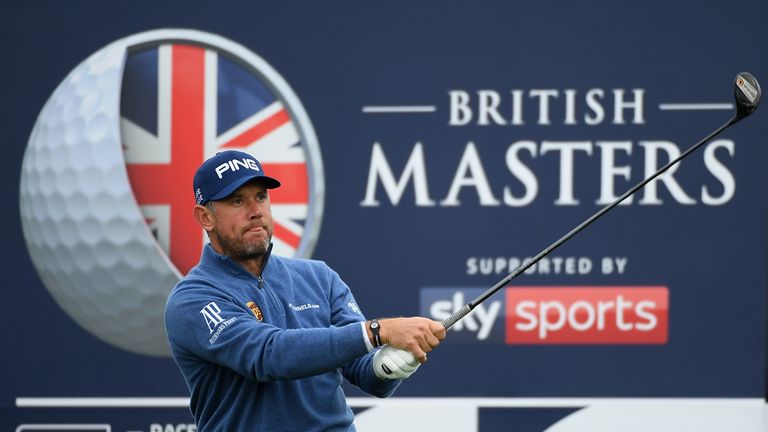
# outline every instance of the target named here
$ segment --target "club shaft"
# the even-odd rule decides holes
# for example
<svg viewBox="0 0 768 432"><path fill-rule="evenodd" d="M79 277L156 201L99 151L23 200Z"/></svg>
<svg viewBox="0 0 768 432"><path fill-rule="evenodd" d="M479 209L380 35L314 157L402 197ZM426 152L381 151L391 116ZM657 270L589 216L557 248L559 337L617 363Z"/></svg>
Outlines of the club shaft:
<svg viewBox="0 0 768 432"><path fill-rule="evenodd" d="M638 183L611 203L603 207L587 219L540 252L536 256L519 266L511 273L449 317L442 321L443 326L447 329L467 315L476 307L503 287L520 274L524 272L544 257L559 247L582 230L650 182L726 129L740 120L738 117L734 117L668 163L651 175Z"/></svg>

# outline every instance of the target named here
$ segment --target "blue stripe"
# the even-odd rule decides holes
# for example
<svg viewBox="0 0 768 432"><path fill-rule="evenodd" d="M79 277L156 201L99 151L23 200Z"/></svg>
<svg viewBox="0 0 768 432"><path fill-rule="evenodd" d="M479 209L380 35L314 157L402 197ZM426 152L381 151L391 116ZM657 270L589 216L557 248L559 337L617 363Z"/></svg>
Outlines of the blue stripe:
<svg viewBox="0 0 768 432"><path fill-rule="evenodd" d="M125 117L153 134L157 135L158 75L158 48L149 49L130 53L127 58L123 79L123 84L121 92L121 115Z"/></svg>
<svg viewBox="0 0 768 432"><path fill-rule="evenodd" d="M276 98L268 88L261 82L259 78L240 64L220 54L218 64L218 105L217 109L218 119L217 135L222 134L242 121L274 102Z"/></svg>

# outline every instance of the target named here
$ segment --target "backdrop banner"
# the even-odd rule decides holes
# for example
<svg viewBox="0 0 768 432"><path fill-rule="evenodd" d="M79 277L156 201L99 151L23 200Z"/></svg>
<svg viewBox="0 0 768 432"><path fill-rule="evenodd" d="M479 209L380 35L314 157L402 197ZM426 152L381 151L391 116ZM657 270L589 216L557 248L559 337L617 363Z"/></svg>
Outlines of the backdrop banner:
<svg viewBox="0 0 768 432"><path fill-rule="evenodd" d="M7 165L1 186L10 208L0 219L8 229L4 251L6 348L0 359L0 430L194 432L188 389L170 355L163 324L163 304L176 282L196 264L207 238L192 217L194 171L205 159L226 148L251 152L284 187L271 192L275 254L326 261L349 284L362 311L368 318L417 315L445 319L617 197L734 116L734 82L741 71L768 82L768 2L662 2L441 1L369 3L351 2L106 2L6 2L0 5L0 45L5 58L0 84ZM394 420L401 431L765 431L768 187L768 110L764 107L710 141L519 276L451 328L445 341L391 399L373 399L352 386L344 387L360 431L389 431Z"/></svg>

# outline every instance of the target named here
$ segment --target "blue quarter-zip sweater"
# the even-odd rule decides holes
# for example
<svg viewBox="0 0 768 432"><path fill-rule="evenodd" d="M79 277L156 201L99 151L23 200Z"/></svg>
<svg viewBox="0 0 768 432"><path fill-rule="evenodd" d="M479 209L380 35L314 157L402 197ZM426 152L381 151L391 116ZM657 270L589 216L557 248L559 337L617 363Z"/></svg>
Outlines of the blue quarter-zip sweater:
<svg viewBox="0 0 768 432"><path fill-rule="evenodd" d="M234 261L214 251L210 245L206 245L200 262L173 290L166 305L165 322L172 354L191 392L190 407L200 432L297 431L354 431L353 416L341 387L343 377L369 394L381 397L390 396L401 381L381 380L375 376L372 366L373 351L369 353L360 324L365 321L348 286L323 262L267 256L260 277L254 276Z"/></svg>

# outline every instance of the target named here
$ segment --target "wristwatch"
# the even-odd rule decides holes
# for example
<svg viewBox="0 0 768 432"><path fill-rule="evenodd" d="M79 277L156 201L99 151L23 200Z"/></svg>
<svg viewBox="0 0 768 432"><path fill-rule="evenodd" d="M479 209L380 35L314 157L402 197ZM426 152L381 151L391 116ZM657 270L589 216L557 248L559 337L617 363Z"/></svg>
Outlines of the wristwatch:
<svg viewBox="0 0 768 432"><path fill-rule="evenodd" d="M380 324L378 320L376 319L372 319L369 325L369 327L373 335L373 345L377 348L381 346L380 328Z"/></svg>

